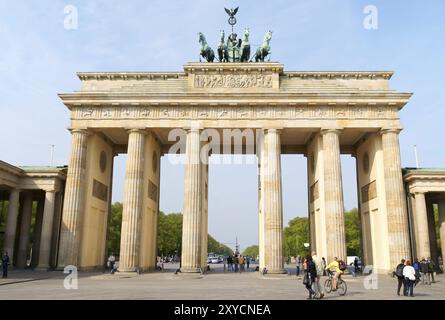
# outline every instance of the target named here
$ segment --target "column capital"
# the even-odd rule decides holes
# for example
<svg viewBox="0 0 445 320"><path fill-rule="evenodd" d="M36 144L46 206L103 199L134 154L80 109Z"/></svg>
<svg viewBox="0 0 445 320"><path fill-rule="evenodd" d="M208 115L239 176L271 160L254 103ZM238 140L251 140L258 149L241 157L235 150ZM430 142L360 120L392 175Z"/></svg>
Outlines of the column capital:
<svg viewBox="0 0 445 320"><path fill-rule="evenodd" d="M125 128L125 129L129 134L135 132L141 133L145 135L146 134L148 133L146 129L147 128Z"/></svg>
<svg viewBox="0 0 445 320"><path fill-rule="evenodd" d="M339 127L335 128L321 128L320 130L320 134L323 135L327 134L328 133L334 133L338 135L342 132L343 128Z"/></svg>
<svg viewBox="0 0 445 320"><path fill-rule="evenodd" d="M394 127L396 128L381 128L379 134L380 132L380 136L381 135L388 133L394 133L399 134L402 130L402 128Z"/></svg>
<svg viewBox="0 0 445 320"><path fill-rule="evenodd" d="M71 133L71 134L75 133L79 133L87 135L89 135L92 133L86 128L70 128L68 129Z"/></svg>
<svg viewBox="0 0 445 320"><path fill-rule="evenodd" d="M190 132L200 133L203 129L200 127L183 127L185 128L181 128L187 132L185 133L192 133Z"/></svg>
<svg viewBox="0 0 445 320"><path fill-rule="evenodd" d="M272 133L281 134L282 130L282 128L264 128L265 131L266 129L268 134L269 132Z"/></svg>

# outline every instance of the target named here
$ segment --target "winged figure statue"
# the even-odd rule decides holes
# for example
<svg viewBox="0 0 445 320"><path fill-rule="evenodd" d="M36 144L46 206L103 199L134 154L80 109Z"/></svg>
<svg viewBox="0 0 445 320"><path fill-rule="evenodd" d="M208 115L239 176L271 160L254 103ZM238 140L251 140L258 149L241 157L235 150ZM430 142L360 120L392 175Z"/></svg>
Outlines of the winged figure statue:
<svg viewBox="0 0 445 320"><path fill-rule="evenodd" d="M227 13L230 17L234 17L238 11L239 7L234 8L236 9L231 8L231 9L224 8Z"/></svg>

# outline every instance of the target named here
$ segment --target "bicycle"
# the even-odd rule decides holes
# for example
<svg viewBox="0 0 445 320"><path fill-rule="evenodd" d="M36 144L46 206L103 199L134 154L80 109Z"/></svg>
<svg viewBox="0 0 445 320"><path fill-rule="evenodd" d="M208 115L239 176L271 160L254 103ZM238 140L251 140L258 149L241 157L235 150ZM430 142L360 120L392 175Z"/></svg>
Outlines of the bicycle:
<svg viewBox="0 0 445 320"><path fill-rule="evenodd" d="M347 290L347 285L345 281L341 278L341 274L340 274L337 280L337 290L336 290L340 296L344 296L346 294ZM329 277L329 278L325 280L324 287L326 292L329 293L333 291L332 284L333 286L333 273L329 271L328 273Z"/></svg>

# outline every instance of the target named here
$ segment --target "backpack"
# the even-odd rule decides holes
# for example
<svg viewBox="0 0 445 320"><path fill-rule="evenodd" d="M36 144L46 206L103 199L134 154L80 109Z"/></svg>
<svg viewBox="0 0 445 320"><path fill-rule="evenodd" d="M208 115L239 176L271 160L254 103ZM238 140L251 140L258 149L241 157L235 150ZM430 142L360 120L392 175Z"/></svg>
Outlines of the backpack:
<svg viewBox="0 0 445 320"><path fill-rule="evenodd" d="M399 264L396 269L396 276L401 277L403 277L403 270L404 266L403 264Z"/></svg>
<svg viewBox="0 0 445 320"><path fill-rule="evenodd" d="M347 268L346 264L343 260L339 260L341 261L338 261L339 269L342 271L346 270Z"/></svg>

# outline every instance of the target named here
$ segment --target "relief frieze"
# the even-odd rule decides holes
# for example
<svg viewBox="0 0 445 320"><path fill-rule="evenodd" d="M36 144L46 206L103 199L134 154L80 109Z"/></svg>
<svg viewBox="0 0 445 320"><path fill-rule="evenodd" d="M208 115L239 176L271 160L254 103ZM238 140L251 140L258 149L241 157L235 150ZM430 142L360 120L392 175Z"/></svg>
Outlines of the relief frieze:
<svg viewBox="0 0 445 320"><path fill-rule="evenodd" d="M72 119L81 120L146 119L207 119L211 120L236 119L348 119L398 119L398 111L391 108L382 108L335 106L284 106L280 105L260 106L204 106L184 106L177 105L173 106L137 106L132 107L122 106L96 106L72 107Z"/></svg>
<svg viewBox="0 0 445 320"><path fill-rule="evenodd" d="M240 75L230 74L198 74L194 76L194 87L197 88L272 88L273 84L272 75L256 74L244 74Z"/></svg>

